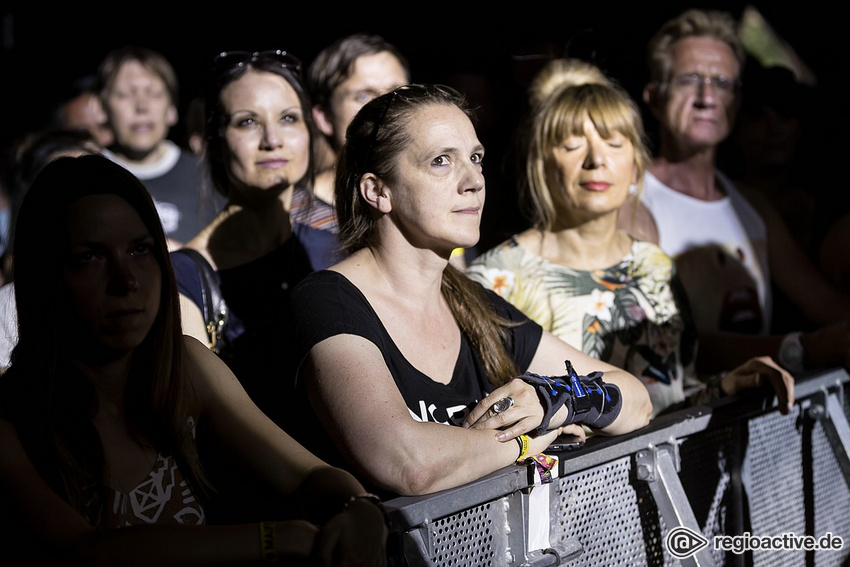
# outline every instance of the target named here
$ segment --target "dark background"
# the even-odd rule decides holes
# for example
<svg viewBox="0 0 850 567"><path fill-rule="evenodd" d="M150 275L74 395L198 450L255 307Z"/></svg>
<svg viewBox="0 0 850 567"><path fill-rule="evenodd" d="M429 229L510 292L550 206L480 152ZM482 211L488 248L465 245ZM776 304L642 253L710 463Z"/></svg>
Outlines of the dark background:
<svg viewBox="0 0 850 567"><path fill-rule="evenodd" d="M663 21L690 6L723 9L739 15L747 2L686 3L669 1L616 3L592 0L588 2L523 2L497 9L494 4L476 3L477 10L464 3L400 2L386 5L361 3L362 9L332 7L327 3L289 7L287 3L230 2L215 10L209 2L201 8L182 8L178 1L167 5L122 3L99 9L89 3L51 7L39 2L1 8L0 57L4 111L2 125L3 139L39 125L46 107L68 82L81 73L94 70L102 57L111 49L130 42L158 49L173 62L181 81L181 104L185 105L198 90L211 57L219 51L231 49L251 50L283 48L309 62L321 48L343 35L357 31L377 32L399 47L409 57L416 82L446 82L455 70L473 70L489 75L500 89L524 88L527 74L541 55L560 55L571 44L571 54L586 56L594 51L603 67L638 95L645 76L644 53L647 40ZM847 25L822 2L780 3L764 1L757 9L815 71L826 89L837 69L844 73Z"/></svg>
<svg viewBox="0 0 850 567"><path fill-rule="evenodd" d="M46 124L48 110L65 87L78 75L94 71L107 51L130 42L159 50L174 64L181 82L180 111L198 94L211 57L222 50L286 49L308 64L319 50L341 36L360 31L377 32L399 47L409 58L415 82L441 82L460 88L481 106L482 123L478 132L488 150L487 167L488 188L497 189L500 163L515 129L529 79L547 57L569 55L592 59L638 98L646 78L644 58L646 42L662 22L689 7L723 9L738 17L748 2L713 2L693 3L666 1L617 3L592 0L588 2L517 2L498 7L493 3L430 2L379 4L358 3L358 9L314 3L291 6L287 3L228 2L215 9L212 2L194 8L171 4L115 3L106 8L87 3L51 7L34 2L0 8L0 78L4 101L0 129L4 148L23 133ZM818 78L818 144L823 160L816 168L836 167L842 162L847 128L847 110L843 95L846 78L847 26L825 2L763 2L754 5L779 35L789 42ZM182 122L170 136L180 144L184 135Z"/></svg>

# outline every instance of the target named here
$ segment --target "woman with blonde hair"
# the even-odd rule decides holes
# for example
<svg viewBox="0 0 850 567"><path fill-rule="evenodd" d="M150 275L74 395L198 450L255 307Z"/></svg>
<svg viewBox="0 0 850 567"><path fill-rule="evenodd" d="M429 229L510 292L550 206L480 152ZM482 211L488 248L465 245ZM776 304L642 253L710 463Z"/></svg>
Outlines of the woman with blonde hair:
<svg viewBox="0 0 850 567"><path fill-rule="evenodd" d="M467 271L469 276L501 295L544 328L588 354L638 375L651 394L655 414L684 402L690 382L695 379L696 338L672 259L653 243L636 239L618 226L628 196L638 194L648 160L643 124L637 106L623 88L582 62L558 59L542 70L530 88L531 113L526 140L526 172L521 188L521 206L533 226L473 260ZM769 381L776 386L784 412L793 400L793 378L769 359L753 359L708 387L700 388L701 400L721 392L729 394Z"/></svg>

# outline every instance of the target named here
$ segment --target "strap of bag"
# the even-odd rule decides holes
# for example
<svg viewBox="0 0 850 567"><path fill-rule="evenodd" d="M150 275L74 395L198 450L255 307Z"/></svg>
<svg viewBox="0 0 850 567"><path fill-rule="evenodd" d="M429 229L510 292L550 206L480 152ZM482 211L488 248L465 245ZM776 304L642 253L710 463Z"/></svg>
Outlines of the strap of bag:
<svg viewBox="0 0 850 567"><path fill-rule="evenodd" d="M210 349L218 353L222 345L223 330L227 320L228 308L221 293L217 274L202 254L191 248L182 248L176 252L185 254L194 261L197 266L201 283L202 309L206 327Z"/></svg>

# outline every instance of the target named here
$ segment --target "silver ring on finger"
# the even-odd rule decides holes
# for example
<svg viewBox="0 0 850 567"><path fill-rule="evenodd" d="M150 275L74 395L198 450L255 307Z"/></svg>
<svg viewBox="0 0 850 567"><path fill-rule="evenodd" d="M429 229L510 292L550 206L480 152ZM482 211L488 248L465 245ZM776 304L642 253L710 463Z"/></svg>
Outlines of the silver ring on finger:
<svg viewBox="0 0 850 567"><path fill-rule="evenodd" d="M493 404L491 408L494 414L499 414L507 410L513 406L514 402L513 398L509 397L505 397L497 401Z"/></svg>

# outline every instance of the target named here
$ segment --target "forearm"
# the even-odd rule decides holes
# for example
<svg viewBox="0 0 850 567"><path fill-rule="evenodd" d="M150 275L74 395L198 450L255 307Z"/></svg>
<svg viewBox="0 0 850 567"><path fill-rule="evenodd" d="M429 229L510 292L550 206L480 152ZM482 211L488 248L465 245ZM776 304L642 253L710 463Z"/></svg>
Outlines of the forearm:
<svg viewBox="0 0 850 567"><path fill-rule="evenodd" d="M593 371L586 375L580 374L568 362L566 376L542 376L530 371L519 377L519 381L533 388L544 411L544 417L535 426L537 433L569 424L584 425L608 434L618 434L630 432L649 423L652 407L648 392L641 382L631 374L608 365L604 371Z"/></svg>
<svg viewBox="0 0 850 567"><path fill-rule="evenodd" d="M299 499L304 517L310 521L321 525L335 515L341 513L353 497L359 496L367 493L366 488L350 473L342 469L329 466L321 466L312 470L299 488Z"/></svg>
<svg viewBox="0 0 850 567"><path fill-rule="evenodd" d="M519 445L515 439L497 441L496 436L499 431L491 429L474 429L430 423L413 422L409 429L419 431L410 435L388 426L387 430L396 432L392 439L384 438L382 451L365 451L358 459L372 481L382 488L401 495L420 495L463 485L514 463L519 455ZM549 436L530 439L530 454L542 452L548 445Z"/></svg>
<svg viewBox="0 0 850 567"><path fill-rule="evenodd" d="M537 350L528 371L552 379L559 379L568 384L571 380L571 370L584 379L588 379L597 372L601 372L601 387L608 382L618 389L619 400L595 399L595 395L585 397L577 395L569 404L575 406L578 415L574 416L563 415L556 413L549 423L549 427L555 427L563 424L566 418L572 423L578 423L598 429L608 434L625 433L646 425L649 421L652 411L651 401L645 387L636 377L611 364L592 357L576 349L550 333L544 332ZM614 420L609 420L612 403L621 405ZM573 395L572 387L557 390L553 395L557 399L566 391ZM543 397L550 388L543 388L537 392L545 404ZM565 402L561 399L553 400L554 407ZM595 384L588 392L597 391ZM550 405L546 404L544 409L548 410ZM589 410L588 415L580 415ZM588 419L599 423L585 421Z"/></svg>
<svg viewBox="0 0 850 567"><path fill-rule="evenodd" d="M349 565L384 565L376 559L384 554L389 526L388 518L382 504L377 496L368 493L357 479L344 470L328 466L321 466L310 472L299 489L304 517L318 525L318 531L311 554L312 564L330 564L331 558L335 558L334 565L342 557Z"/></svg>
<svg viewBox="0 0 850 567"><path fill-rule="evenodd" d="M601 427L591 421L589 422L581 418L575 419L570 419L570 422L591 427L602 433L610 435L627 433L649 424L652 412L652 404L648 392L641 382L632 375L622 370L608 370L603 373L601 380L606 385L616 386L619 397L619 408L615 409L616 415L611 423ZM563 423L570 417L566 402L563 407L558 410L550 422L550 427ZM610 402L600 397L599 404L606 404ZM594 416L599 414L594 412Z"/></svg>
<svg viewBox="0 0 850 567"><path fill-rule="evenodd" d="M771 262L771 273L778 286L812 325L828 325L850 318L850 295L835 286L816 264L809 259L807 255L789 245L776 252L781 262ZM775 254L771 250L771 258Z"/></svg>
<svg viewBox="0 0 850 567"><path fill-rule="evenodd" d="M652 403L647 390L639 380L629 373L622 371L614 371L604 373L603 380L607 383L615 385L620 391L622 405L618 415L611 424L601 429L603 433L611 435L627 433L643 427L649 423L652 413Z"/></svg>

